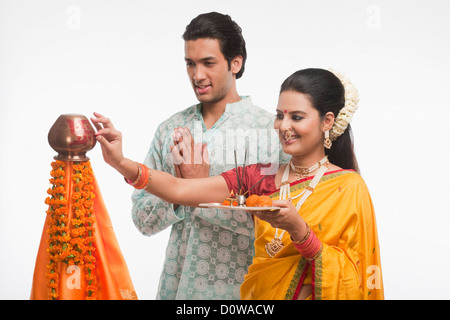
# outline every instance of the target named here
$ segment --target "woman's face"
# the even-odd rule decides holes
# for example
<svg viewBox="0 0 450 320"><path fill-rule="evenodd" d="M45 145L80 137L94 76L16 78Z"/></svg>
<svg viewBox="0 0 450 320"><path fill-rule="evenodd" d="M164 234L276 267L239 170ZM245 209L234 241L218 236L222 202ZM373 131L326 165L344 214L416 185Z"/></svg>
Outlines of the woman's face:
<svg viewBox="0 0 450 320"><path fill-rule="evenodd" d="M313 107L308 95L293 91L284 91L280 94L276 114L276 118L274 122L274 128L278 131L281 144L285 153L293 156L304 157L319 155L324 153L323 140L324 142L324 129L326 125L325 121L322 121L318 110ZM286 134L289 130L292 134Z"/></svg>

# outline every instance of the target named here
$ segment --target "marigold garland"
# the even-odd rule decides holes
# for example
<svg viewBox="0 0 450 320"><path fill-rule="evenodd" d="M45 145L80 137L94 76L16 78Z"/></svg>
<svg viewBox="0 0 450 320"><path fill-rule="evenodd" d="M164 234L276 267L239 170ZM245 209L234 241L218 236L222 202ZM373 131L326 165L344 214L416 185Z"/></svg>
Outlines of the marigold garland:
<svg viewBox="0 0 450 320"><path fill-rule="evenodd" d="M95 258L94 254L95 248L94 227L95 219L93 205L93 200L95 196L92 182L94 181L92 169L89 161L73 163L73 183L71 199L72 218L69 223L69 204L67 197L65 170L66 163L62 161L54 161L52 167L50 182L53 186L47 191L50 196L46 198L45 203L49 205L47 222L49 226L47 231L50 236L48 244L49 263L47 267L49 271L46 275L48 279L49 295L53 299L57 299L59 295L59 275L56 269L57 263L64 263L68 266L73 265L84 265L85 269L86 291L86 299L96 299L97 283L95 272Z"/></svg>
<svg viewBox="0 0 450 320"><path fill-rule="evenodd" d="M49 181L54 185L46 192L51 196L46 198L45 203L49 205L49 209L47 211L49 218L47 222L49 225L48 231L50 238L48 242L49 263L46 268L50 271L46 275L49 280L48 286L51 288L49 295L52 299L57 299L59 295L58 291L59 287L59 275L56 269L57 264L64 259L64 255L67 251L68 247L66 235L68 230L67 226L68 216L68 203L65 197L66 192L65 189L65 173L64 168L66 164L61 161L52 162L51 180Z"/></svg>
<svg viewBox="0 0 450 320"><path fill-rule="evenodd" d="M96 298L97 286L96 288L95 263L95 257L92 255L95 250L95 238L93 237L94 229L93 223L95 222L93 206L93 200L95 196L94 191L93 193L94 187L92 184L93 180L93 173L89 162L82 162L73 164L74 173L73 177L74 187L74 192L72 196L73 205L72 206L74 215L77 217L77 222L81 219L82 224L77 224L74 233L75 234L85 239L83 245L80 249L80 259L82 259L85 264L86 282L86 299L92 300Z"/></svg>

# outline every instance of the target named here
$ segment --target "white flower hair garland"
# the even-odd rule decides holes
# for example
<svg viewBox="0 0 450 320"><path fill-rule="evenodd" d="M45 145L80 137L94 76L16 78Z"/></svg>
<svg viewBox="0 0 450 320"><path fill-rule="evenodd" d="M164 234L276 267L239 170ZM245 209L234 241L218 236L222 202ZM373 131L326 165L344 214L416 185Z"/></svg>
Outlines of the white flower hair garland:
<svg viewBox="0 0 450 320"><path fill-rule="evenodd" d="M356 88L344 74L333 69L329 69L342 83L344 87L345 93L345 102L344 107L340 110L338 115L335 120L334 124L330 132L330 137L331 141L335 141L338 137L344 133L352 119L354 113L358 108L359 96L358 92Z"/></svg>

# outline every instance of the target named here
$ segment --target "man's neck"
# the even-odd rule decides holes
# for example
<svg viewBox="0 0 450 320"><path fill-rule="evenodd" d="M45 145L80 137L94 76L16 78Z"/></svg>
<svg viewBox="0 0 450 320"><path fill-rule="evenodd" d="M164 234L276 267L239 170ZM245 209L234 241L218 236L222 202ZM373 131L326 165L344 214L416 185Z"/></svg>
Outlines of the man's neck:
<svg viewBox="0 0 450 320"><path fill-rule="evenodd" d="M240 101L241 97L237 93L231 97L222 100L214 103L202 103L202 113L203 121L207 129L210 129L220 118L225 111L227 104L234 103Z"/></svg>

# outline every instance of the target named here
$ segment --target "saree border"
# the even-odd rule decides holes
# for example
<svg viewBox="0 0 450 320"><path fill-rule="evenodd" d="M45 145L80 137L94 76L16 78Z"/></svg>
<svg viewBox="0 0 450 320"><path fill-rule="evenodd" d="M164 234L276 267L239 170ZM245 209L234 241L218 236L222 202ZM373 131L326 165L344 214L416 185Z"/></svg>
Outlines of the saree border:
<svg viewBox="0 0 450 320"><path fill-rule="evenodd" d="M323 265L322 254L316 259L310 262L303 257L302 256L297 266L296 270L285 295L284 300L291 300L297 297L302 285L306 274L310 266L312 270L312 277L311 281L312 291L312 300L322 300L322 277ZM320 181L321 182L327 181L345 174L354 173L358 174L355 170L342 169L344 170L333 171L323 176ZM290 187L292 192L304 188L308 186L313 177L308 177L308 178L301 180ZM279 195L279 190L269 195L271 198Z"/></svg>
<svg viewBox="0 0 450 320"><path fill-rule="evenodd" d="M322 300L322 271L323 267L322 256L321 254L318 258L312 261L312 300Z"/></svg>
<svg viewBox="0 0 450 320"><path fill-rule="evenodd" d="M306 259L302 257L301 258L299 262L298 262L296 270L288 288L285 295L284 300L292 300L298 296L300 289L303 284L303 281L305 277L310 265Z"/></svg>

